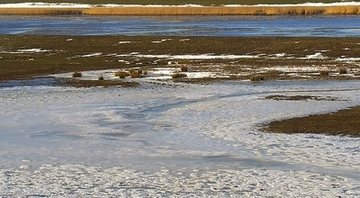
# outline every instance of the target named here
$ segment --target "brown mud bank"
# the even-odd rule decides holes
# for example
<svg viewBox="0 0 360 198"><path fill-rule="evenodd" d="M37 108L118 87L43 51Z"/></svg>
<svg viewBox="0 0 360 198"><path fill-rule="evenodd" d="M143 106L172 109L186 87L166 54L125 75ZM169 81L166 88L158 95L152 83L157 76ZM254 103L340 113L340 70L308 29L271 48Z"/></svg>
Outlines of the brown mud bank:
<svg viewBox="0 0 360 198"><path fill-rule="evenodd" d="M53 7L45 8L0 8L0 14L7 15L69 15L73 14L92 15L313 15L317 14L332 15L356 15L360 14L360 6L353 5L335 6L295 6L236 6L232 7L222 6L207 6L193 7L171 6L157 7L153 6L107 7L76 8L51 8Z"/></svg>

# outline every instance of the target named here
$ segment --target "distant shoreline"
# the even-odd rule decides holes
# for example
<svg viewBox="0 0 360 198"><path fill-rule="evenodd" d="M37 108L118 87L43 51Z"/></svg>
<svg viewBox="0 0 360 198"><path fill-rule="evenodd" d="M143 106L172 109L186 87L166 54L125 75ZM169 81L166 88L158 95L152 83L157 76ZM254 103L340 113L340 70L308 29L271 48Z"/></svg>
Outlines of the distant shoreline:
<svg viewBox="0 0 360 198"><path fill-rule="evenodd" d="M309 4L263 5L235 5L213 6L189 5L121 5L107 4L101 5L79 4L41 4L0 4L0 15L74 15L72 14L80 15L360 15L360 4L355 3L351 4Z"/></svg>

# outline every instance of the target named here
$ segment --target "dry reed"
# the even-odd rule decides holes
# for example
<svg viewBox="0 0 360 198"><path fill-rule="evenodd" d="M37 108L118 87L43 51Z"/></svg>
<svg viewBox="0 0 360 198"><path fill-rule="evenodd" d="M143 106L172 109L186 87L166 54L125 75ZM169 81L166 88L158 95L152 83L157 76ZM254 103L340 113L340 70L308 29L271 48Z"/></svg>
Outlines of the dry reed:
<svg viewBox="0 0 360 198"><path fill-rule="evenodd" d="M130 7L108 8L94 8L83 10L83 14L94 15L300 15L323 14L348 14L350 15L359 14L359 6L292 6L287 7L273 6L251 6L229 7L207 6L202 7Z"/></svg>
<svg viewBox="0 0 360 198"><path fill-rule="evenodd" d="M0 9L0 14L14 15L18 15L22 14L27 15L44 15L67 14L101 15L304 15L323 14L334 15L339 14L343 15L344 14L353 15L360 14L359 6L289 6L285 7L279 6L246 6L232 7L214 6L192 7L116 7L110 8L104 7L82 8L84 9L76 8L4 8Z"/></svg>

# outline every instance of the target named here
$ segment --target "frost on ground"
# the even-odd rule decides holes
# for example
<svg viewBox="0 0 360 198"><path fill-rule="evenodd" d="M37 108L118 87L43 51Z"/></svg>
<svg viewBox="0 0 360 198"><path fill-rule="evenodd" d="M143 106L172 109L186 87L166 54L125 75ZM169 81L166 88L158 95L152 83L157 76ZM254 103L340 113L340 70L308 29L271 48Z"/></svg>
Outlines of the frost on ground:
<svg viewBox="0 0 360 198"><path fill-rule="evenodd" d="M30 86L16 82L0 84L0 137L0 197L37 196L53 197L105 196L141 197L145 196L184 197L192 196L199 197L215 196L220 197L262 197L266 196L297 197L311 196L320 197L358 197L360 193L359 182L360 155L359 138L305 134L266 134L258 131L257 125L275 120L311 114L334 111L359 104L359 81L290 81L257 83L243 82L225 82L206 85L165 82L161 87L150 80L144 80L138 88L113 87L104 89L99 87L87 88L59 87L42 84ZM338 98L336 101L311 100L306 101L268 100L264 98L270 95L303 95Z"/></svg>

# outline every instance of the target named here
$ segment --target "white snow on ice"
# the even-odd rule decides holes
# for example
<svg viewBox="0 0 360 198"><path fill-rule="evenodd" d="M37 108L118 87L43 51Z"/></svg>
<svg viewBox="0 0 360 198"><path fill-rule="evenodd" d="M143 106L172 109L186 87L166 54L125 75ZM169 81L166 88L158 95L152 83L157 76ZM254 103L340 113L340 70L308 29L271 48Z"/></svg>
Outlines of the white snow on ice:
<svg viewBox="0 0 360 198"><path fill-rule="evenodd" d="M39 48L32 48L30 49L19 49L16 51L0 51L0 53L16 54L25 53L39 53L48 52L52 50L46 50Z"/></svg>
<svg viewBox="0 0 360 198"><path fill-rule="evenodd" d="M274 120L333 111L360 104L359 81L271 82L260 83L240 82L227 82L208 85L173 83L161 86L144 81L139 88L77 88L40 85L36 86L1 86L0 91L0 135L0 156L2 167L0 171L0 192L4 195L24 196L43 195L48 197L62 194L76 197L83 196L176 196L259 197L270 196L299 197L309 196L322 197L357 197L360 193L359 181L360 155L359 138L306 134L266 134L258 131L257 125ZM272 94L291 95L308 95L336 97L347 100L335 101L281 101L265 100L264 97Z"/></svg>
<svg viewBox="0 0 360 198"><path fill-rule="evenodd" d="M259 56L247 55L224 55L204 54L198 54L190 55L192 54L184 55L165 55L167 54L161 55L154 55L142 54L136 53L138 54L131 53L133 54L120 54L115 56L122 57L127 57L132 56L142 58L151 58L170 59L190 59L194 60L198 59L198 60L217 59L237 59L252 58L256 58Z"/></svg>

